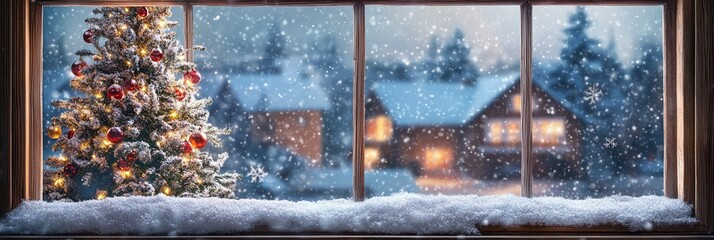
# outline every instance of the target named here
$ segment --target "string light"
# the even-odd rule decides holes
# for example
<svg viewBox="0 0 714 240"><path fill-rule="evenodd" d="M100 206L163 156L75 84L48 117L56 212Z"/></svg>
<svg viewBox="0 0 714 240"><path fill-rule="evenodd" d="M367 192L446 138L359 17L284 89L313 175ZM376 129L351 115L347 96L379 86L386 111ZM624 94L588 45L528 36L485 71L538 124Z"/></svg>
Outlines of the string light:
<svg viewBox="0 0 714 240"><path fill-rule="evenodd" d="M196 178L196 183L201 184L203 183L203 180L199 177Z"/></svg>
<svg viewBox="0 0 714 240"><path fill-rule="evenodd" d="M96 199L98 200L102 200L107 198L107 191L103 190L97 190L96 193Z"/></svg>
<svg viewBox="0 0 714 240"><path fill-rule="evenodd" d="M161 192L165 195L170 195L172 191L171 188L167 186L163 186L161 189Z"/></svg>
<svg viewBox="0 0 714 240"><path fill-rule="evenodd" d="M58 159L62 162L66 162L67 160L67 158L65 156L61 155L60 155Z"/></svg>
<svg viewBox="0 0 714 240"><path fill-rule="evenodd" d="M167 23L165 22L167 21L162 20L158 22L158 26L161 28L165 28Z"/></svg>
<svg viewBox="0 0 714 240"><path fill-rule="evenodd" d="M65 179L60 177L58 177L54 179L53 184L54 187L59 188L63 187L65 182Z"/></svg>
<svg viewBox="0 0 714 240"><path fill-rule="evenodd" d="M125 61L125 64L128 66L132 66L132 63L129 61Z"/></svg>
<svg viewBox="0 0 714 240"><path fill-rule="evenodd" d="M111 142L105 139L103 140L102 141L102 146L106 148L107 147L111 146L112 144Z"/></svg>
<svg viewBox="0 0 714 240"><path fill-rule="evenodd" d="M123 178L125 179L133 177L132 176L132 172L129 170L125 171L118 171L119 175Z"/></svg>
<svg viewBox="0 0 714 240"><path fill-rule="evenodd" d="M102 99L103 97L103 96L102 92L99 92L95 94L95 97L98 99Z"/></svg>

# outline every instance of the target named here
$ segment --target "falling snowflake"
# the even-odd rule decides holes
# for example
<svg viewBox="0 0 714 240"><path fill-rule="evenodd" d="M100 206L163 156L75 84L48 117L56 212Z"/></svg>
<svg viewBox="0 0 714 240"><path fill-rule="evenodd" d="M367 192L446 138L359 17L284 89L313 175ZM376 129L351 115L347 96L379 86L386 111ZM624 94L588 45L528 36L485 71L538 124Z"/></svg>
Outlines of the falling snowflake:
<svg viewBox="0 0 714 240"><path fill-rule="evenodd" d="M251 178L251 182L263 182L264 178L269 174L267 173L266 173L262 167L254 168L252 165L250 172L246 175L249 176Z"/></svg>
<svg viewBox="0 0 714 240"><path fill-rule="evenodd" d="M605 140L605 144L604 144L606 148L613 148L617 146L617 143L615 142L615 138L606 138Z"/></svg>
<svg viewBox="0 0 714 240"><path fill-rule="evenodd" d="M599 101L603 93L597 86L589 86L586 92L585 93L585 99L586 101L590 101L590 104L594 104Z"/></svg>

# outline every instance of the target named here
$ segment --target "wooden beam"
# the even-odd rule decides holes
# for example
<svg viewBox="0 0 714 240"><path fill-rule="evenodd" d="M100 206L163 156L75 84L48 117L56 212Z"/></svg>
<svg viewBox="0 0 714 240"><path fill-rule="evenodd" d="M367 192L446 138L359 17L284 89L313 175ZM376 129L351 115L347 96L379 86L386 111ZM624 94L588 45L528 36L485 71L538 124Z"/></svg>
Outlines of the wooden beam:
<svg viewBox="0 0 714 240"><path fill-rule="evenodd" d="M695 185L694 180L694 84L694 16L693 1L685 0L678 0L676 10L676 77L677 131L677 197L690 204L694 204Z"/></svg>
<svg viewBox="0 0 714 240"><path fill-rule="evenodd" d="M0 1L0 30L3 34L10 33L10 36L5 36L0 39L0 54L3 58L0 58L0 72L4 81L0 81L0 94L3 96L11 96L0 98L0 112L9 114L2 114L0 117L0 184L0 214L0 219L6 213L12 209L13 205L12 194L13 187L12 162L12 153L13 145L12 136L13 128L12 99L12 89L15 70L13 68L13 60L12 47L13 39L12 30L13 20L12 22L13 12L12 6L15 1Z"/></svg>
<svg viewBox="0 0 714 240"><path fill-rule="evenodd" d="M694 28L695 38L694 49L695 107L694 114L695 134L694 138L695 170L695 216L710 231L714 231L714 103L714 5L714 1L708 0L696 0L694 8Z"/></svg>
<svg viewBox="0 0 714 240"><path fill-rule="evenodd" d="M521 83L520 81L521 107L521 190L521 195L525 197L532 197L533 175L532 140L532 129L531 125L532 121L531 103L532 83L532 6L528 3L523 3L520 8L521 16L521 42L520 75Z"/></svg>
<svg viewBox="0 0 714 240"><path fill-rule="evenodd" d="M193 4L187 3L183 6L185 23L184 26L185 45L186 51L186 61L193 62L193 57L194 35L194 30L193 9Z"/></svg>
<svg viewBox="0 0 714 240"><path fill-rule="evenodd" d="M27 65L28 71L28 77L24 80L25 84L24 95L25 93L25 104L21 105L25 110L25 121L23 124L25 143L25 157L22 158L25 164L25 200L42 200L42 195L43 161L42 157L44 127L42 121L43 108L42 97L42 74L43 70L42 61L43 46L42 41L43 37L42 28L43 13L42 6L33 2L29 9L30 13L28 33L29 31L28 48L29 60Z"/></svg>
<svg viewBox="0 0 714 240"><path fill-rule="evenodd" d="M365 101L364 96L365 66L366 62L365 57L365 5L357 2L354 6L354 70L353 93L353 193L354 201L363 201L365 197L364 180L364 150L365 118Z"/></svg>
<svg viewBox="0 0 714 240"><path fill-rule="evenodd" d="M664 121L663 125L664 133L664 195L671 198L676 198L678 193L677 188L677 122L676 73L676 1L669 1L664 5L663 18L663 34L664 74L663 78L664 90Z"/></svg>
<svg viewBox="0 0 714 240"><path fill-rule="evenodd" d="M243 0L239 1L227 0L156 0L149 2L138 0L39 0L38 2L43 5L82 5L105 6L135 6L158 5L183 5L188 4L192 5L219 6L313 6L336 5L353 5L359 2L366 5L435 5L439 6L448 5L520 5L527 2L533 5L663 5L668 0L529 0L531 1L523 0L366 0L362 1L354 0Z"/></svg>

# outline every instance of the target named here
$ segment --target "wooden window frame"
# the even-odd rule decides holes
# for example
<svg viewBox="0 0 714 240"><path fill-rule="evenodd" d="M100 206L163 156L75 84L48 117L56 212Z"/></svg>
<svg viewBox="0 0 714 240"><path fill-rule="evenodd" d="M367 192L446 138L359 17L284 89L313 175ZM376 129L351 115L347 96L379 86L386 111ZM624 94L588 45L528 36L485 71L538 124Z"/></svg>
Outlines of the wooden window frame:
<svg viewBox="0 0 714 240"><path fill-rule="evenodd" d="M9 77L1 83L2 93L9 97L0 104L0 110L5 113L0 122L0 139L4 148L0 149L0 214L5 214L24 200L42 200L42 190L42 87L42 7L62 5L117 6L171 5L183 7L185 19L185 43L187 47L187 60L192 61L193 29L193 6L354 6L354 27L353 138L353 196L355 201L364 201L364 163L365 103L364 99L365 63L365 5L505 5L520 6L521 18L521 103L522 139L531 139L532 29L532 6L551 5L663 5L664 87L664 133L665 141L664 192L667 197L679 198L694 206L694 215L700 222L694 226L656 226L650 234L685 234L714 232L714 136L714 107L711 102L714 98L714 49L713 17L714 1L702 0L515 0L498 1L494 0L270 0L156 0L150 3L138 0L13 0L2 3L11 24L11 38L3 46L9 46ZM482 233L509 234L630 233L626 226L612 226L572 228L540 226L480 227ZM522 162L522 196L532 197L532 141L521 141Z"/></svg>

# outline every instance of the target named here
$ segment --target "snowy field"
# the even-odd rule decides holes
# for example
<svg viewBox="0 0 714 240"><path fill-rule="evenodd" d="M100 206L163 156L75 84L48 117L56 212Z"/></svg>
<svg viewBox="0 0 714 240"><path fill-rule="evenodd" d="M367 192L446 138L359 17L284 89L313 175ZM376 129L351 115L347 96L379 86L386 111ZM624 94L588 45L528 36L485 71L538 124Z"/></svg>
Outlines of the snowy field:
<svg viewBox="0 0 714 240"><path fill-rule="evenodd" d="M627 226L633 231L648 231L659 226L678 224L691 224L696 221L691 215L691 206L680 200L656 196L631 197L617 196L595 199L574 200L554 197L523 198L512 195L486 196L466 195L454 196L410 194L404 193L386 197L374 197L362 202L354 202L347 199L293 202L243 199L239 200L210 198L206 199L169 197L161 195L150 197L123 197L72 203L57 202L51 203L38 201L26 202L10 213L0 223L0 235L30 234L59 235L70 234L163 235L224 234L239 234L266 227L275 232L348 232L382 234L479 234L476 225L503 225L592 226L607 224L619 224Z"/></svg>

